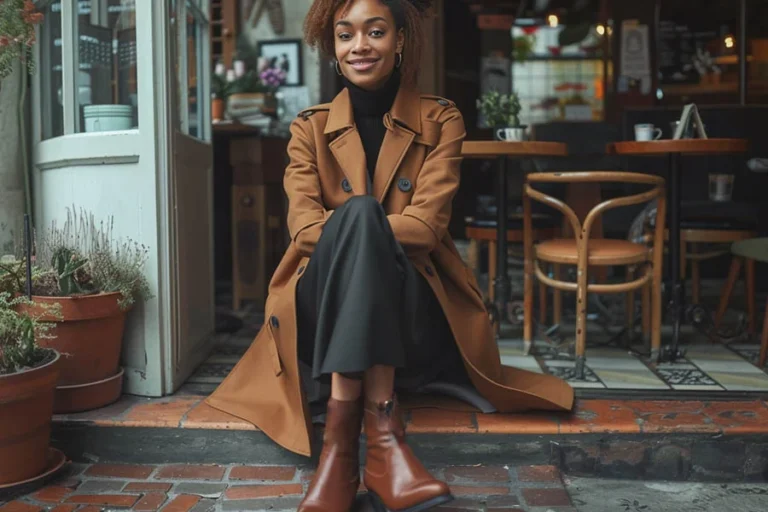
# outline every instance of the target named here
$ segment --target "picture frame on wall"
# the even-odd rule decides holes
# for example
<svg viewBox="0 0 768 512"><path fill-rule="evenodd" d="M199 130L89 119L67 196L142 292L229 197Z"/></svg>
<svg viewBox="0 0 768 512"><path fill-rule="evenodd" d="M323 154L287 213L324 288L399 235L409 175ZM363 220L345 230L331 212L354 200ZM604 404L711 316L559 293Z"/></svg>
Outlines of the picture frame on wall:
<svg viewBox="0 0 768 512"><path fill-rule="evenodd" d="M283 39L277 40L259 41L258 50L259 57L264 57L268 59L271 67L281 68L286 74L286 79L283 85L288 86L297 86L304 85L303 68L303 56L302 54L303 44L301 39Z"/></svg>

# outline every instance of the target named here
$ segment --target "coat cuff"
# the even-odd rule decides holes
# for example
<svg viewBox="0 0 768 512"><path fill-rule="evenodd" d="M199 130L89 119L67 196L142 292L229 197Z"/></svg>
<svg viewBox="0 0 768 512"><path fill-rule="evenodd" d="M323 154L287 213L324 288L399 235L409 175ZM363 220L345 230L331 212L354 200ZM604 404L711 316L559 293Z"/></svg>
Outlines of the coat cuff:
<svg viewBox="0 0 768 512"><path fill-rule="evenodd" d="M396 239L403 247L407 253L422 252L430 253L436 247L438 240L436 233L429 225L417 217L409 215L395 214L390 214L388 217L393 233Z"/></svg>

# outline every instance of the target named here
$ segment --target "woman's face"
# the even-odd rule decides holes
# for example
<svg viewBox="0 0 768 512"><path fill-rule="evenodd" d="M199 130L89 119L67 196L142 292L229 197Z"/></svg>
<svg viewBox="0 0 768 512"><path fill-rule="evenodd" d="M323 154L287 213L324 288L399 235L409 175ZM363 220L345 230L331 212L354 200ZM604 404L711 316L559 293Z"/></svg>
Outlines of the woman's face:
<svg viewBox="0 0 768 512"><path fill-rule="evenodd" d="M341 8L335 13L334 20L335 54L344 76L354 84L364 89L375 90L384 84L392 72L399 58L395 55L402 52L404 40L403 29L398 30L390 9L379 0L355 0L347 12Z"/></svg>

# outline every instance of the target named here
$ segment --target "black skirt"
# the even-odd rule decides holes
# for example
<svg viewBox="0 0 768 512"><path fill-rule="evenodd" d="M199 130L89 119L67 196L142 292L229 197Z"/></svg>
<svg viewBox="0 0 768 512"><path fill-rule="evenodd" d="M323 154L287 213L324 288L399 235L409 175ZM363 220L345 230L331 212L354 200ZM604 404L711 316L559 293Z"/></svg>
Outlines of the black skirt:
<svg viewBox="0 0 768 512"><path fill-rule="evenodd" d="M396 367L396 389L418 388L436 380L465 384L469 382L462 360L445 315L428 282L414 267L395 238L382 206L372 196L354 196L329 217L311 258L298 283L296 300L297 312L299 358L305 370L317 384L328 385L332 373L340 373L352 378L360 378L365 371L376 365Z"/></svg>

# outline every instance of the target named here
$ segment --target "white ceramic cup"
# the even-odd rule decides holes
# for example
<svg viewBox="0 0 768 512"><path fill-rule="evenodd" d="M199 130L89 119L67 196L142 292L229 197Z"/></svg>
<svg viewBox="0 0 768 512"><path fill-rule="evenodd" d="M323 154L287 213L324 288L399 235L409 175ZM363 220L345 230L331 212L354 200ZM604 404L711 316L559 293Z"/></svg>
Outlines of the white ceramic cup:
<svg viewBox="0 0 768 512"><path fill-rule="evenodd" d="M501 128L496 130L496 136L500 141L518 142L525 141L525 128L521 127L514 127L512 128Z"/></svg>
<svg viewBox="0 0 768 512"><path fill-rule="evenodd" d="M657 128L652 124L636 124L634 127L635 133L635 137L636 141L646 141L657 140L661 138L662 134L662 128Z"/></svg>

